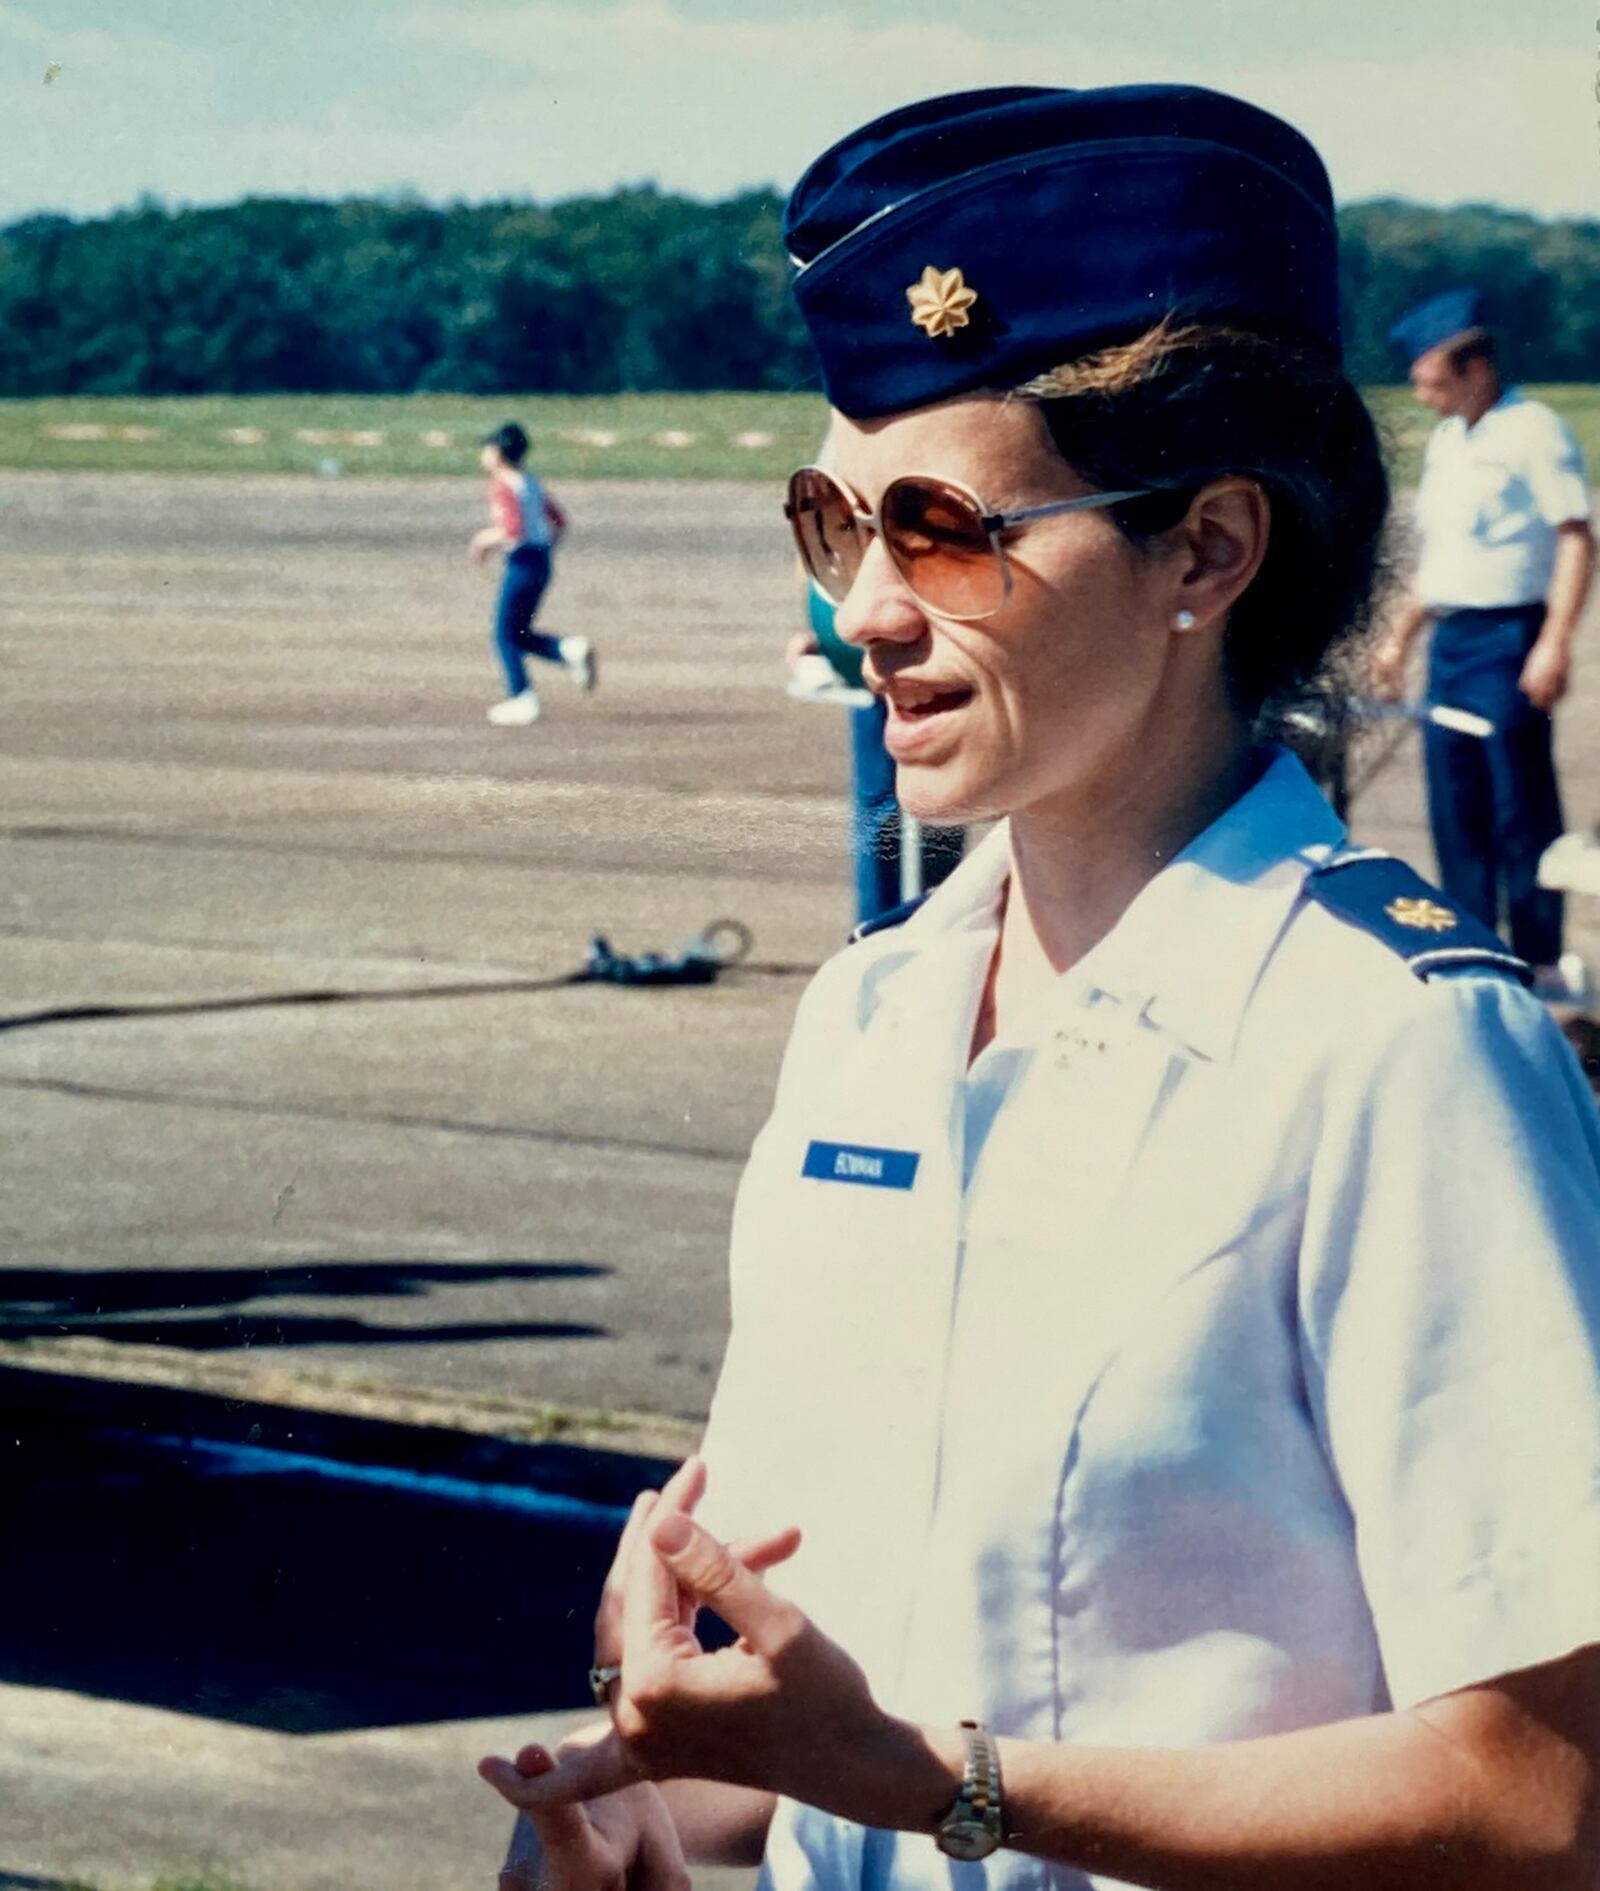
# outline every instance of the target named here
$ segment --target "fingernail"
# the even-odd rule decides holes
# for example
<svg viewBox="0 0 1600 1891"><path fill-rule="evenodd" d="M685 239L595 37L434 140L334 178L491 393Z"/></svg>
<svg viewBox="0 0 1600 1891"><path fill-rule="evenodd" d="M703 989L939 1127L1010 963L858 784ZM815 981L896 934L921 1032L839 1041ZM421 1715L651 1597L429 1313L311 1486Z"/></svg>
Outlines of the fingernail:
<svg viewBox="0 0 1600 1891"><path fill-rule="evenodd" d="M672 1512L663 1517L652 1532L652 1543L663 1556L675 1556L687 1549L693 1537L693 1527L687 1517L677 1512Z"/></svg>

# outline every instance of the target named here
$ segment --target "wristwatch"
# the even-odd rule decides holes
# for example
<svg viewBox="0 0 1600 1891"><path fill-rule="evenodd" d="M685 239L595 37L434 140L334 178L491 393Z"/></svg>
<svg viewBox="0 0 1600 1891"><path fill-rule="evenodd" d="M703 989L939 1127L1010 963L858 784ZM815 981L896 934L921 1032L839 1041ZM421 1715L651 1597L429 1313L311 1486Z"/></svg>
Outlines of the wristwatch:
<svg viewBox="0 0 1600 1891"><path fill-rule="evenodd" d="M977 1721L965 1720L960 1723L966 1744L966 1762L963 1780L954 1803L933 1833L938 1850L960 1861L979 1861L994 1852L1003 1841L1001 1768L996 1745L986 1729Z"/></svg>

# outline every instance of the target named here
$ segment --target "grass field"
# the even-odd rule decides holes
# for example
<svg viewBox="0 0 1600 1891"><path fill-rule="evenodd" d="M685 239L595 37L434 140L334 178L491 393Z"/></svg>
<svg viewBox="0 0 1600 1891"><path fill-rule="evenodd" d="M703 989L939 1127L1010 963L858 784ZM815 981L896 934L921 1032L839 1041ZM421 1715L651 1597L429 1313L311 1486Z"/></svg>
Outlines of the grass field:
<svg viewBox="0 0 1600 1891"><path fill-rule="evenodd" d="M515 414L531 432L535 465L554 480L565 477L778 479L813 455L823 422L824 404L814 394L665 394L601 397L503 396L95 398L0 401L0 467L48 470L411 474L471 472L482 433ZM1431 420L1403 387L1368 390L1402 484L1414 481ZM1600 477L1600 385L1569 384L1528 389L1568 418L1582 444L1589 467Z"/></svg>
<svg viewBox="0 0 1600 1891"><path fill-rule="evenodd" d="M335 470L390 475L457 474L475 470L479 440L487 430L514 415L529 429L536 468L551 477L690 478L779 478L812 456L823 425L824 405L816 395L709 394L589 396L316 396L0 400L0 466L19 469L314 473Z"/></svg>

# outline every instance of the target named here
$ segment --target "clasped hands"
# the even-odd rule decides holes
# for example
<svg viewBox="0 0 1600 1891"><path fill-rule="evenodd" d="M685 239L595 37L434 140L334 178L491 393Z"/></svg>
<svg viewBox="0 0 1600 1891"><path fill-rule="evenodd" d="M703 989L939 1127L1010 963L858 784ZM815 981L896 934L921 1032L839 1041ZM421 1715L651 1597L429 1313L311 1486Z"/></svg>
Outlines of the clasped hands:
<svg viewBox="0 0 1600 1891"><path fill-rule="evenodd" d="M541 1882L555 1886L627 1882L637 1877L677 1877L683 1865L670 1819L653 1783L682 1779L713 1781L786 1795L866 1824L914 1824L937 1813L948 1761L937 1758L921 1732L877 1707L860 1667L793 1604L768 1590L761 1575L793 1555L801 1538L793 1528L751 1544L725 1546L693 1520L706 1481L703 1464L690 1458L659 1495L647 1493L636 1501L606 1584L596 1622L596 1662L621 1667L609 1699L610 1718L549 1752L537 1746L480 1762L480 1775L533 1822L546 1856ZM710 1605L739 1637L734 1645L708 1653L694 1632L700 1607Z"/></svg>

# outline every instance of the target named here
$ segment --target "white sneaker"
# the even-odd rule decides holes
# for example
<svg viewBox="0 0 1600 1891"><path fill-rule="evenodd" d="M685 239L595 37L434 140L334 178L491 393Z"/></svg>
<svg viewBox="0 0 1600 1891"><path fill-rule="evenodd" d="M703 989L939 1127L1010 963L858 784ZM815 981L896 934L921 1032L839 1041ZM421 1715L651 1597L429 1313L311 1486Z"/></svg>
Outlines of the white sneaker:
<svg viewBox="0 0 1600 1891"><path fill-rule="evenodd" d="M540 707L537 697L532 690L525 690L494 705L487 712L488 722L501 726L525 726L534 723L540 716Z"/></svg>
<svg viewBox="0 0 1600 1891"><path fill-rule="evenodd" d="M598 659L590 639L580 635L566 635L560 641L560 653L564 664L581 691L590 692L596 687L598 678Z"/></svg>
<svg viewBox="0 0 1600 1891"><path fill-rule="evenodd" d="M1578 1006L1586 1003L1590 994L1590 983L1587 966L1581 955L1575 952L1562 953L1557 965L1537 967L1531 989L1534 996L1549 1004Z"/></svg>

